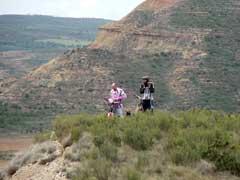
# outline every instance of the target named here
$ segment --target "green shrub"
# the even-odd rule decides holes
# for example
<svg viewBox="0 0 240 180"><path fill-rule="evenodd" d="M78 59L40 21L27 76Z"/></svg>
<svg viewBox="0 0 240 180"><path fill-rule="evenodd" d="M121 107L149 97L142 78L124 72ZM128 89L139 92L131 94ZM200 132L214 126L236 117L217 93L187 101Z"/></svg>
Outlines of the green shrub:
<svg viewBox="0 0 240 180"><path fill-rule="evenodd" d="M104 141L105 141L105 137L103 136L98 135L100 136L95 136L94 139L94 143L97 147L101 147L99 146L103 145Z"/></svg>
<svg viewBox="0 0 240 180"><path fill-rule="evenodd" d="M110 161L103 159L98 159L96 160L92 160L88 163L84 169L78 168L73 171L69 173L68 177L69 179L78 180L108 180L111 174L111 168L112 164L111 161Z"/></svg>
<svg viewBox="0 0 240 180"><path fill-rule="evenodd" d="M133 148L137 150L146 150L153 145L153 135L147 132L147 129L144 129L136 127L137 128L130 128L126 130L124 138L124 141Z"/></svg>
<svg viewBox="0 0 240 180"><path fill-rule="evenodd" d="M136 169L141 170L142 170L147 166L149 165L149 156L148 158L147 154L143 153L144 154L140 154L138 157L137 164L136 165Z"/></svg>
<svg viewBox="0 0 240 180"><path fill-rule="evenodd" d="M117 155L118 151L117 147L116 147L112 144L108 142L105 142L105 143L101 145L99 149L100 149L100 153L104 156L102 157L106 157L108 160L115 161L117 160Z"/></svg>
<svg viewBox="0 0 240 180"><path fill-rule="evenodd" d="M213 162L219 170L228 170L237 175L239 171L239 157L240 152L239 148L240 126L240 114L227 114L223 112L195 109L187 111L167 112L157 111L153 113L139 113L127 118L121 119L116 118L109 120L103 115L80 115L64 117L58 117L54 122L53 128L60 140L64 135L69 133L74 136L76 142L81 136L82 132L89 132L93 138L93 142L95 146L95 151L89 153L89 158L101 164L105 161L113 163L117 163L118 149L123 145L128 145L136 151L140 152L151 151L155 143L160 143L163 147L163 149L168 155L166 159L170 160L176 164L184 165L188 165L201 159L205 159ZM141 170L147 167L148 161L144 156L139 157L135 164L137 169Z"/></svg>
<svg viewBox="0 0 240 180"><path fill-rule="evenodd" d="M66 136L70 134L73 139L74 140L78 140L83 132L88 130L88 127L92 125L94 116L92 116L84 114L78 114L80 115L68 116L60 116L56 118L53 122L53 128L58 138L61 139Z"/></svg>
<svg viewBox="0 0 240 180"><path fill-rule="evenodd" d="M96 178L92 177L91 173L92 175L91 169L87 168L83 170L82 170L79 168L76 169L72 171L67 173L67 177L68 179L77 180L97 180Z"/></svg>
<svg viewBox="0 0 240 180"><path fill-rule="evenodd" d="M35 134L34 141L36 143L41 143L47 141L51 139L52 132L47 132L43 133L40 133L36 135Z"/></svg>
<svg viewBox="0 0 240 180"><path fill-rule="evenodd" d="M207 148L207 144L208 140L211 136L212 132L210 130L200 129L194 129L186 128L188 129L181 130L177 130L175 129L170 136L168 140L168 146L167 151L168 149L172 160L177 164L185 164L190 163L194 161L200 160L202 155L206 150Z"/></svg>
<svg viewBox="0 0 240 180"><path fill-rule="evenodd" d="M96 177L99 180L108 180L111 173L111 169L112 163L110 161L103 159L100 159L96 160L92 160L94 161L90 162L90 166L93 170L93 174L95 178Z"/></svg>
<svg viewBox="0 0 240 180"><path fill-rule="evenodd" d="M74 142L78 141L81 136L82 133L80 128L78 127L73 127L71 130L71 138Z"/></svg>
<svg viewBox="0 0 240 180"><path fill-rule="evenodd" d="M187 164L204 158L214 162L218 170L228 170L235 174L238 174L240 165L239 156L240 151L239 146L239 140L237 140L239 137L239 115L235 114L230 115L222 112L195 109L190 111L177 113L178 119L177 126L172 130L168 139L168 143L167 150L172 160L177 164Z"/></svg>
<svg viewBox="0 0 240 180"><path fill-rule="evenodd" d="M214 135L215 136L212 142L209 142L207 151L205 152L204 157L214 162L216 166L219 170L227 170L232 172L233 174L240 175L240 146L239 142L235 142L229 134L220 132L221 131L217 131Z"/></svg>
<svg viewBox="0 0 240 180"><path fill-rule="evenodd" d="M64 158L74 162L78 162L83 161L87 159L92 158L94 151L99 150L94 146L93 142L93 138L91 134L87 133L83 133L80 139L76 143L72 144L69 148L65 149ZM98 157L97 154L96 156Z"/></svg>
<svg viewBox="0 0 240 180"><path fill-rule="evenodd" d="M141 175L138 171L134 170L128 170L127 173L127 180L141 180Z"/></svg>

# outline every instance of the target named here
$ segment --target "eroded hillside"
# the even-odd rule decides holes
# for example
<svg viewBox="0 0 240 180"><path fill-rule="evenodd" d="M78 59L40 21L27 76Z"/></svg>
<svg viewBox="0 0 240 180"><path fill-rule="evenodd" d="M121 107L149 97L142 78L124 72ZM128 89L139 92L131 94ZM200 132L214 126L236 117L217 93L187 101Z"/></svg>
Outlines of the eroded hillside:
<svg viewBox="0 0 240 180"><path fill-rule="evenodd" d="M106 106L103 99L107 96L111 83L115 81L125 88L129 96L126 106L133 107L137 102L134 98L134 93L138 92L140 77L147 74L151 76L155 83L156 87L155 97L157 106L166 109L186 109L194 107L201 107L240 112L240 92L239 88L240 76L240 65L238 48L240 43L239 36L240 17L237 8L240 4L236 1L198 0L147 0L120 21L111 23L102 27L95 42L87 48L69 51L29 74L8 88L2 89L2 97L7 101L16 102L26 109L39 110L56 112L73 113L80 111L102 111Z"/></svg>

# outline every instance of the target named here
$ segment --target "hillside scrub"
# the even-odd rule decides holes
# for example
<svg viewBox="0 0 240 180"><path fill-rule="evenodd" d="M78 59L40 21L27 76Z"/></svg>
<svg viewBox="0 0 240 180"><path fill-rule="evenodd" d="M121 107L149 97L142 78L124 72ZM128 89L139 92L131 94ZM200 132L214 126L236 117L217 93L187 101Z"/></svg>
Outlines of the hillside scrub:
<svg viewBox="0 0 240 180"><path fill-rule="evenodd" d="M147 168L154 165L150 160L148 152L161 152L161 157L162 161L179 166L190 166L204 159L214 164L218 171L228 171L235 175L239 176L240 168L240 114L227 114L223 112L195 109L184 112L183 111L169 112L157 111L153 113L139 113L132 116L122 119L114 118L108 120L104 114L96 115L81 114L72 116L60 116L55 119L53 123L53 128L59 140L70 134L72 139L75 143L79 142L86 132L91 134L94 146L86 156L94 161L93 165L103 164L107 166L112 163L116 166L120 163L119 154L122 149L127 146L138 154L134 167L131 171L126 171L128 179L134 179L141 176L142 170L147 170L148 174L152 170ZM161 163L156 166L155 172L161 173ZM77 160L68 154L67 158ZM160 150L155 149L160 145ZM159 155L152 159L160 158ZM87 165L91 166L91 162Z"/></svg>
<svg viewBox="0 0 240 180"><path fill-rule="evenodd" d="M235 112L239 112L239 101L235 101L239 98L239 75L240 69L239 56L238 58L239 51L238 51L240 43L239 38L239 25L240 19L237 1L215 0L189 0L175 8L174 12L171 16L170 20L173 27L188 30L195 29L208 30L209 34L203 39L202 48L208 55L201 61L200 66L193 74L192 82L202 90L202 94L196 101L200 106L197 107L207 107L210 109L222 109L229 112L233 111ZM217 83L202 83L199 74L206 72L208 81L213 82L219 82ZM198 82L194 80L198 78Z"/></svg>
<svg viewBox="0 0 240 180"><path fill-rule="evenodd" d="M46 141L46 142L39 144L37 144L31 147L27 150L22 152L19 152L11 161L8 166L1 174L5 174L4 173L9 176L10 176L16 173L17 170L24 166L29 164L33 164L38 163L43 165L54 160L55 159L62 154L58 151L59 147L60 147L58 143L50 141Z"/></svg>

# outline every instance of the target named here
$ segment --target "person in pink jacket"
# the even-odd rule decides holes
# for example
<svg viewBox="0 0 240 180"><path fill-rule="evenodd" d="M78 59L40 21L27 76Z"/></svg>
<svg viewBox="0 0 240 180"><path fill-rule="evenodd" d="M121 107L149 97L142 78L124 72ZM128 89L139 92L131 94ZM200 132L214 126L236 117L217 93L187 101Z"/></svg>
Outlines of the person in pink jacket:
<svg viewBox="0 0 240 180"><path fill-rule="evenodd" d="M108 101L110 105L110 111L108 115L108 116L112 116L112 114L116 114L119 117L123 117L123 107L122 103L127 97L126 93L122 90L124 89L119 88L116 83L113 83L112 86L112 88L110 92L110 99L109 97Z"/></svg>

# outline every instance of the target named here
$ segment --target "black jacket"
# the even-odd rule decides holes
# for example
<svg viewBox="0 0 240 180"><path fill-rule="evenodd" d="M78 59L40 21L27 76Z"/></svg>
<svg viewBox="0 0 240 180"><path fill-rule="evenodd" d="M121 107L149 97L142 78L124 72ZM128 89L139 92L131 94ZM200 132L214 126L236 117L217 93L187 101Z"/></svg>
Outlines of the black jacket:
<svg viewBox="0 0 240 180"><path fill-rule="evenodd" d="M140 89L140 94L143 94L145 90L146 87L149 87L150 93L154 93L155 89L154 88L154 84L150 82L146 85L145 84L141 84Z"/></svg>

